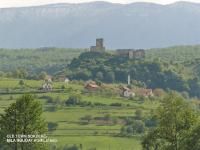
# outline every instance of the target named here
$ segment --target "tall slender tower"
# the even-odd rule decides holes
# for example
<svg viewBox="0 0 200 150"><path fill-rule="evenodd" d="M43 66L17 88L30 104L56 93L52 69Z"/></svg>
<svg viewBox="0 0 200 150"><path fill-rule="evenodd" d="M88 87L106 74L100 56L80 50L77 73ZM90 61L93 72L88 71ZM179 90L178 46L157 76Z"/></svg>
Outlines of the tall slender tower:
<svg viewBox="0 0 200 150"><path fill-rule="evenodd" d="M128 78L128 85L130 85L131 80L130 75L129 73Z"/></svg>

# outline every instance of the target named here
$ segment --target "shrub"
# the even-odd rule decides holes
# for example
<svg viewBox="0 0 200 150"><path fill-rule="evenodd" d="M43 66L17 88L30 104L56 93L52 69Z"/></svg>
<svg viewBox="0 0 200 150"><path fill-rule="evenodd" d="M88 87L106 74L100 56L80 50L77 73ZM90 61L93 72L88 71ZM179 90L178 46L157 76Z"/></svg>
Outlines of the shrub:
<svg viewBox="0 0 200 150"><path fill-rule="evenodd" d="M106 104L101 103L97 102L93 104L96 106L106 106Z"/></svg>
<svg viewBox="0 0 200 150"><path fill-rule="evenodd" d="M53 122L49 122L48 125L48 131L51 131L56 129L58 125L58 124Z"/></svg>
<svg viewBox="0 0 200 150"><path fill-rule="evenodd" d="M47 100L47 103L53 103L53 98L49 96L42 96L40 97L39 98L39 99L43 99Z"/></svg>
<svg viewBox="0 0 200 150"><path fill-rule="evenodd" d="M126 125L130 125L133 124L134 120L133 118L129 117L128 117L124 120L126 121Z"/></svg>
<svg viewBox="0 0 200 150"><path fill-rule="evenodd" d="M71 96L70 96L66 102L65 101L66 105L76 105L80 104L81 100L81 96L79 95L73 95Z"/></svg>
<svg viewBox="0 0 200 150"><path fill-rule="evenodd" d="M136 134L143 134L145 131L145 126L143 122L138 120L134 121L131 125L127 125L122 127L121 130L120 134L123 136L132 136Z"/></svg>
<svg viewBox="0 0 200 150"><path fill-rule="evenodd" d="M65 85L62 85L61 88L63 91L65 89Z"/></svg>
<svg viewBox="0 0 200 150"><path fill-rule="evenodd" d="M122 107L121 106L123 105L120 103L111 103L110 106Z"/></svg>
<svg viewBox="0 0 200 150"><path fill-rule="evenodd" d="M80 106L84 106L82 107L87 106L91 106L93 104L90 102L84 101L80 101L79 105L80 103Z"/></svg>
<svg viewBox="0 0 200 150"><path fill-rule="evenodd" d="M109 114L105 114L104 119L105 121L109 121L111 119L111 115Z"/></svg>
<svg viewBox="0 0 200 150"><path fill-rule="evenodd" d="M141 109L137 109L135 112L135 119L140 120L143 118L143 111Z"/></svg>
<svg viewBox="0 0 200 150"><path fill-rule="evenodd" d="M45 108L45 111L53 112L57 111L57 106L49 106Z"/></svg>
<svg viewBox="0 0 200 150"><path fill-rule="evenodd" d="M152 117L145 120L145 126L151 128L151 127L155 127L157 124L155 117Z"/></svg>
<svg viewBox="0 0 200 150"><path fill-rule="evenodd" d="M145 130L145 126L143 122L141 121L135 121L133 125L132 125L134 132L135 133L139 133L140 134L144 133Z"/></svg>
<svg viewBox="0 0 200 150"><path fill-rule="evenodd" d="M114 117L112 120L114 126L115 125L118 123L118 118Z"/></svg>
<svg viewBox="0 0 200 150"><path fill-rule="evenodd" d="M91 115L87 115L81 118L81 120L87 121L88 124L92 119L92 116Z"/></svg>
<svg viewBox="0 0 200 150"><path fill-rule="evenodd" d="M13 100L13 96L11 94L9 100Z"/></svg>

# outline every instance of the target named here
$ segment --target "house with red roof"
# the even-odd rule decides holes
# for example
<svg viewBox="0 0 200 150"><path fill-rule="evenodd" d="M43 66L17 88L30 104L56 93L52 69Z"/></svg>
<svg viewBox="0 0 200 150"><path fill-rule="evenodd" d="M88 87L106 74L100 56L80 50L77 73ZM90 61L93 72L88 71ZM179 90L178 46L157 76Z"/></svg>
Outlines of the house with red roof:
<svg viewBox="0 0 200 150"><path fill-rule="evenodd" d="M91 83L87 83L85 86L85 90L90 91L95 91L99 90L100 87L95 83L93 82Z"/></svg>

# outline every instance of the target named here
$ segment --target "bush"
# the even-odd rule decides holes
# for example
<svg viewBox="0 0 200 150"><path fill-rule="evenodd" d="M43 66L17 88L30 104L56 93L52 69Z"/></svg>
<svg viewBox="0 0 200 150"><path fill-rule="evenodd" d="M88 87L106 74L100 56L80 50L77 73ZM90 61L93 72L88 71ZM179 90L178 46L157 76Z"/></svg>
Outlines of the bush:
<svg viewBox="0 0 200 150"><path fill-rule="evenodd" d="M65 85L62 85L61 88L63 91L65 89Z"/></svg>
<svg viewBox="0 0 200 150"><path fill-rule="evenodd" d="M84 107L85 106L91 106L93 104L90 102L84 101L80 101L79 105L80 103L80 106Z"/></svg>
<svg viewBox="0 0 200 150"><path fill-rule="evenodd" d="M145 122L145 126L151 128L156 126L157 124L156 119L152 117L153 118L146 119Z"/></svg>
<svg viewBox="0 0 200 150"><path fill-rule="evenodd" d="M93 119L91 115L87 115L83 117L80 119L88 122L86 123L88 123Z"/></svg>
<svg viewBox="0 0 200 150"><path fill-rule="evenodd" d="M62 104L62 101L60 97L58 96L54 99L53 103L58 104Z"/></svg>
<svg viewBox="0 0 200 150"><path fill-rule="evenodd" d="M9 100L13 100L13 96L11 94Z"/></svg>
<svg viewBox="0 0 200 150"><path fill-rule="evenodd" d="M123 105L120 103L111 103L110 106L122 107L121 106Z"/></svg>
<svg viewBox="0 0 200 150"><path fill-rule="evenodd" d="M137 120L141 120L143 117L143 111L141 109L137 109L135 112L135 119Z"/></svg>
<svg viewBox="0 0 200 150"><path fill-rule="evenodd" d="M139 120L135 121L134 120L133 124L124 126L121 128L121 130L120 134L123 136L132 136L136 134L143 134L145 131L145 126L143 122L141 121L137 121Z"/></svg>
<svg viewBox="0 0 200 150"><path fill-rule="evenodd" d="M53 103L53 98L49 96L42 96L40 97L39 98L39 99L43 99L47 100L47 103Z"/></svg>
<svg viewBox="0 0 200 150"><path fill-rule="evenodd" d="M114 126L115 125L118 123L118 118L114 117L112 120Z"/></svg>
<svg viewBox="0 0 200 150"><path fill-rule="evenodd" d="M72 97L71 95L65 103L67 105L79 105L81 101L81 96L79 95L72 95Z"/></svg>
<svg viewBox="0 0 200 150"><path fill-rule="evenodd" d="M126 125L130 125L133 124L134 120L133 118L129 117L128 117L124 120L126 121Z"/></svg>
<svg viewBox="0 0 200 150"><path fill-rule="evenodd" d="M46 111L53 112L57 111L57 106L48 106L50 107L46 107L45 110Z"/></svg>
<svg viewBox="0 0 200 150"><path fill-rule="evenodd" d="M133 127L134 133L139 133L140 134L144 133L145 129L145 126L143 122L141 121L135 121L132 127Z"/></svg>
<svg viewBox="0 0 200 150"><path fill-rule="evenodd" d="M48 125L48 131L51 131L56 129L58 125L58 124L53 122L49 122Z"/></svg>
<svg viewBox="0 0 200 150"><path fill-rule="evenodd" d="M106 106L106 104L101 103L97 102L93 104L96 106Z"/></svg>
<svg viewBox="0 0 200 150"><path fill-rule="evenodd" d="M112 120L111 119L111 115L109 114L105 114L104 119L106 121Z"/></svg>

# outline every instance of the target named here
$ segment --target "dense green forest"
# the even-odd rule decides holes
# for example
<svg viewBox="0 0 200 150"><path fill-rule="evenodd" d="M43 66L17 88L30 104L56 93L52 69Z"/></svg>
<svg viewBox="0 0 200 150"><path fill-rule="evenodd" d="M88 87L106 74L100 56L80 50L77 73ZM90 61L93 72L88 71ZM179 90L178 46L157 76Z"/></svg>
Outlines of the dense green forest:
<svg viewBox="0 0 200 150"><path fill-rule="evenodd" d="M199 45L196 45L192 46L177 46L165 48L151 49L150 48L147 52L147 56L149 56L145 59L151 60L159 58L163 60L169 61L182 62L189 61L200 58L200 47Z"/></svg>
<svg viewBox="0 0 200 150"><path fill-rule="evenodd" d="M66 67L68 63L73 59L71 58L77 57L80 53L84 51L84 49L74 49L54 48L41 48L37 49L18 49L14 50L6 49L0 49L0 73L1 75L6 73L9 76L21 77L20 76L19 74L23 74L21 76L25 77L30 76L34 76L43 71L53 75L56 72Z"/></svg>
<svg viewBox="0 0 200 150"><path fill-rule="evenodd" d="M180 65L184 66L186 70L182 70L182 74L184 74L184 76L188 76L190 77L194 75L195 76L200 76L200 47L199 45L196 45L192 46L178 46L165 48L155 49L151 49L146 51L146 60L155 60L155 59L164 61L172 64L177 66ZM179 68L181 68L180 66ZM180 70L179 71L180 73Z"/></svg>

